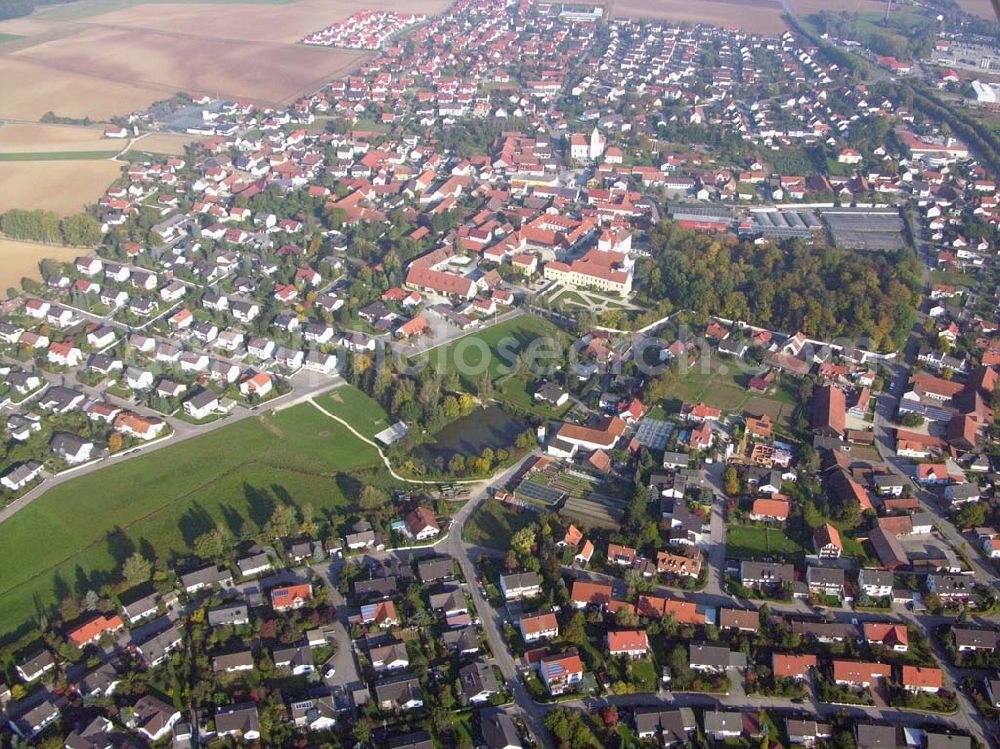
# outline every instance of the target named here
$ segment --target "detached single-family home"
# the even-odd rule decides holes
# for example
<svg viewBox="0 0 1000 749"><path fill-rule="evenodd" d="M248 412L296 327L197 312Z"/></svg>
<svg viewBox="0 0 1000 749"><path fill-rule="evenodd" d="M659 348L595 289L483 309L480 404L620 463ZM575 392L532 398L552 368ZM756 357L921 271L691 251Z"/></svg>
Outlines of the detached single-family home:
<svg viewBox="0 0 1000 749"><path fill-rule="evenodd" d="M579 656L575 651L562 654L546 656L539 661L539 675L551 695L562 695L583 679L583 665Z"/></svg>
<svg viewBox="0 0 1000 749"><path fill-rule="evenodd" d="M541 593L541 580L536 572L524 572L500 576L500 588L506 601L518 600L535 597Z"/></svg>
<svg viewBox="0 0 1000 749"><path fill-rule="evenodd" d="M519 624L520 631L525 643L533 643L543 639L551 639L557 637L559 630L557 616L552 612L527 615L522 615Z"/></svg>
<svg viewBox="0 0 1000 749"><path fill-rule="evenodd" d="M610 656L624 656L631 659L637 659L646 656L649 650L648 636L644 630L622 630L607 633L607 642Z"/></svg>

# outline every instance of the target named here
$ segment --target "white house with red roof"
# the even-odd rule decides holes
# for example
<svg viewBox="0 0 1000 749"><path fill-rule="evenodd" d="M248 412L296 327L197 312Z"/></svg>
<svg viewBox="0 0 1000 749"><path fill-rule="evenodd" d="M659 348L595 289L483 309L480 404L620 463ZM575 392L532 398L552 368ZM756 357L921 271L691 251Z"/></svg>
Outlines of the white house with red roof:
<svg viewBox="0 0 1000 749"><path fill-rule="evenodd" d="M614 657L623 656L633 659L641 658L648 654L649 648L647 633L643 630L624 630L607 633L607 642L610 655Z"/></svg>

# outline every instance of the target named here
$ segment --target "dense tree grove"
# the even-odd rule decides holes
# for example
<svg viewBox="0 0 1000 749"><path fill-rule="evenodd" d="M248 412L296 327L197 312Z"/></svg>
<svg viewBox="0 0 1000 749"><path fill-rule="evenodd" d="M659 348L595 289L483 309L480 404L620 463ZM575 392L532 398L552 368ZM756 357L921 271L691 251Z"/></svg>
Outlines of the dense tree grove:
<svg viewBox="0 0 1000 749"><path fill-rule="evenodd" d="M102 234L97 219L88 214L73 215L60 219L59 215L50 211L12 209L0 216L0 228L7 237L18 240L25 240L57 244L63 243L80 246L93 246L101 242Z"/></svg>
<svg viewBox="0 0 1000 749"><path fill-rule="evenodd" d="M34 11L37 7L47 5L54 4L64 0L0 0L0 20L21 17L28 15Z"/></svg>
<svg viewBox="0 0 1000 749"><path fill-rule="evenodd" d="M705 315L711 314L790 332L800 331L827 340L839 337L871 338L871 347L882 349L900 347L913 323L920 283L915 259L910 251L894 254L861 254L831 249L813 249L794 241L784 246L757 246L730 238L715 238L686 230L678 225L666 224L655 227L650 234L651 259L645 260L636 275L639 290L648 305L663 313L684 308Z"/></svg>

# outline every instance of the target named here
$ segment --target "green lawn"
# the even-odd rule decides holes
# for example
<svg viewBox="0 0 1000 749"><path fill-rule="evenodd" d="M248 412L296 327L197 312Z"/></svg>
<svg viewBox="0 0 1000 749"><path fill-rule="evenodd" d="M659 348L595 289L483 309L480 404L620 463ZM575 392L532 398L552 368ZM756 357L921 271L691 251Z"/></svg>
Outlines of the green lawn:
<svg viewBox="0 0 1000 749"><path fill-rule="evenodd" d="M373 439L375 435L388 427L391 421L388 415L378 402L357 388L348 383L316 399L320 404L332 413L346 420L359 432L367 437Z"/></svg>
<svg viewBox="0 0 1000 749"><path fill-rule="evenodd" d="M509 546L511 537L518 531L539 519L537 513L527 510L518 511L497 500L489 499L478 508L467 521L463 530L463 541L475 545L506 550Z"/></svg>
<svg viewBox="0 0 1000 749"><path fill-rule="evenodd" d="M556 408L548 406L536 400L533 395L534 391L541 385L541 380L531 380L522 376L514 375L504 380L496 390L498 397L511 404L514 408L531 413L541 418L548 419L562 418L573 407L573 400L568 400L563 406Z"/></svg>
<svg viewBox="0 0 1000 749"><path fill-rule="evenodd" d="M764 395L753 393L747 390L744 384L749 375L739 364L738 360L715 355L705 372L700 361L687 370L667 392L666 413L676 413L682 402L694 403L702 402L727 412L740 413L747 411L757 414L765 412L778 424L786 424L794 408L794 395L780 384ZM650 404L655 408L661 404Z"/></svg>
<svg viewBox="0 0 1000 749"><path fill-rule="evenodd" d="M0 44L7 42L14 41L19 39L26 38L22 35L12 34L6 33L0 33Z"/></svg>
<svg viewBox="0 0 1000 749"><path fill-rule="evenodd" d="M536 369L547 364L560 364L563 360L562 347L550 342L547 346L542 339L548 338L558 343L562 338L562 334L555 325L538 317L525 315L504 322L479 332L469 334L447 345L433 350L421 358L428 357L432 365L440 370L455 369L466 386L474 386L483 373L488 372L492 379L512 372L517 356L521 357L522 366ZM556 358L550 358L554 353Z"/></svg>
<svg viewBox="0 0 1000 749"><path fill-rule="evenodd" d="M69 590L79 595L115 578L121 562L136 546L153 548L158 559L170 560L187 555L194 539L221 522L237 536L250 536L268 519L276 503L312 504L318 516L350 507L362 484L351 472L378 465L377 452L309 404L302 404L278 413L252 418L59 485L0 525L0 600L0 636L23 627L39 608L46 608L56 600L56 592Z"/></svg>
<svg viewBox="0 0 1000 749"><path fill-rule="evenodd" d="M55 161L78 160L99 160L108 159L116 153L117 149L102 151L71 151L49 152L0 153L0 161Z"/></svg>
<svg viewBox="0 0 1000 749"><path fill-rule="evenodd" d="M801 559L805 551L800 545L786 535L782 529L747 526L727 526L726 551L727 557L739 559L754 559L761 560L768 557L785 561L795 561Z"/></svg>
<svg viewBox="0 0 1000 749"><path fill-rule="evenodd" d="M560 302L566 304L575 305L583 307L588 307L590 306L586 299L575 291L567 289L563 291L551 300L553 304Z"/></svg>
<svg viewBox="0 0 1000 749"><path fill-rule="evenodd" d="M977 286L977 280L975 276L956 271L932 270L929 279L932 284L940 284L967 287L971 288Z"/></svg>
<svg viewBox="0 0 1000 749"><path fill-rule="evenodd" d="M638 692L656 692L659 685L659 680L655 665L651 658L646 657L629 664L628 670L631 676L630 680L636 687Z"/></svg>

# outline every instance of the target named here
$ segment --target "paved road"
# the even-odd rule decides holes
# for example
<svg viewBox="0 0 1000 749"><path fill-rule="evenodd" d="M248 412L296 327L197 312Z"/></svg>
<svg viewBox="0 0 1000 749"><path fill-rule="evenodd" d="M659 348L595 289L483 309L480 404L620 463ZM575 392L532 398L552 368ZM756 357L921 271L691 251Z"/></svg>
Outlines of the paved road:
<svg viewBox="0 0 1000 749"><path fill-rule="evenodd" d="M463 525L488 496L487 489L483 488L474 494L454 517L447 539L437 546L437 550L458 560L464 577L469 583L466 589L472 599L494 659L514 697L520 715L542 746L551 749L552 743L543 721L547 708L534 702L520 677L514 660L502 635L503 617L479 592L479 587L475 582L478 576L475 569L475 560L481 550L462 541ZM521 468L519 463L494 478L491 484L498 487L503 485Z"/></svg>

